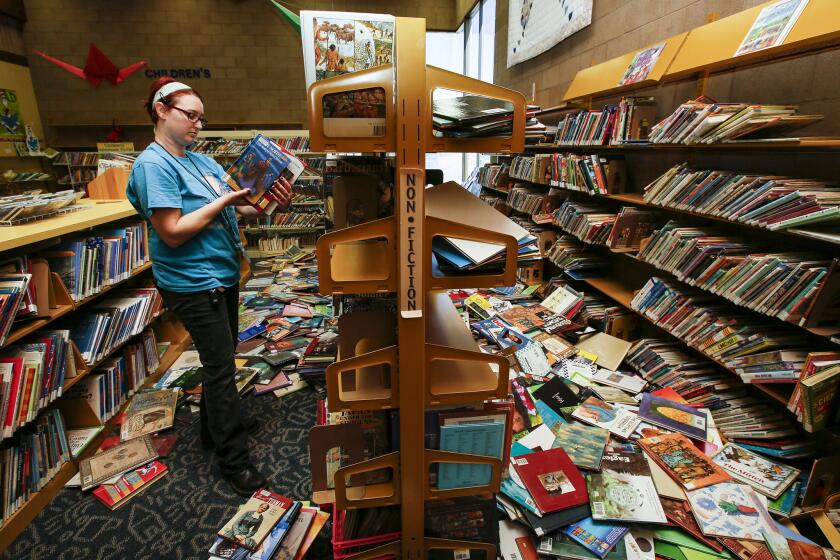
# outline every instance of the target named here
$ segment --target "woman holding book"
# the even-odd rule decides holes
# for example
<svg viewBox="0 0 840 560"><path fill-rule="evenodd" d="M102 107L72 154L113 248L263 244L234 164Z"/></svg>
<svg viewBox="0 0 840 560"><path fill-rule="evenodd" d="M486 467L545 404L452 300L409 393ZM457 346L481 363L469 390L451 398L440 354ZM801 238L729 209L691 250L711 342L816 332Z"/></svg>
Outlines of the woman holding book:
<svg viewBox="0 0 840 560"><path fill-rule="evenodd" d="M138 157L132 169L127 189L128 200L149 224L149 248L155 280L167 308L174 312L190 333L202 363L201 438L205 447L214 447L223 474L238 494L249 495L266 484L266 480L250 461L246 436L256 426L246 421L234 381L236 369L234 357L238 328L240 260L243 254L235 214L257 215L247 198L249 190L229 191L221 180L225 170L211 158L187 150L205 124L203 103L198 91L168 76L153 82L145 107L154 125L155 140ZM285 211L291 199L291 186L282 178L271 186L271 193L278 201L280 211Z"/></svg>

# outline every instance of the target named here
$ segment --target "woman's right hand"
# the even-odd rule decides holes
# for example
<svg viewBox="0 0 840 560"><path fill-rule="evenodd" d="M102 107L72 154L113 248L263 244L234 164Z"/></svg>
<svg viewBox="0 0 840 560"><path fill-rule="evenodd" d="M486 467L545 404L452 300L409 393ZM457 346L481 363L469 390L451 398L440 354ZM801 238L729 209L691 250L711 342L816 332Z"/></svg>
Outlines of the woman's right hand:
<svg viewBox="0 0 840 560"><path fill-rule="evenodd" d="M247 196L251 194L250 190L245 189L241 190L234 190L226 194L221 197L225 204L225 206L249 206L252 204L247 200Z"/></svg>

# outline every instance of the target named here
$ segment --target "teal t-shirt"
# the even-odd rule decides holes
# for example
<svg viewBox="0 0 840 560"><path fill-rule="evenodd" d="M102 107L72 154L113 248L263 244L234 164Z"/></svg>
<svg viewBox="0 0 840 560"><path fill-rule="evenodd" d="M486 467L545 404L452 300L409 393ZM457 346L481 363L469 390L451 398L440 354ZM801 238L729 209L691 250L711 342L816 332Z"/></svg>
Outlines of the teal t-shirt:
<svg viewBox="0 0 840 560"><path fill-rule="evenodd" d="M187 292L207 290L222 286L229 287L238 283L240 275L240 249L234 208L229 206L203 230L177 248L170 247L162 240L149 222L149 247L155 281L161 289L176 292ZM221 180L224 173L222 167L210 157L188 151L185 158L169 154L158 144L152 143L138 156L131 170L127 188L128 201L148 221L155 208L178 208L186 215L206 205L226 191ZM210 184L205 184L201 176Z"/></svg>

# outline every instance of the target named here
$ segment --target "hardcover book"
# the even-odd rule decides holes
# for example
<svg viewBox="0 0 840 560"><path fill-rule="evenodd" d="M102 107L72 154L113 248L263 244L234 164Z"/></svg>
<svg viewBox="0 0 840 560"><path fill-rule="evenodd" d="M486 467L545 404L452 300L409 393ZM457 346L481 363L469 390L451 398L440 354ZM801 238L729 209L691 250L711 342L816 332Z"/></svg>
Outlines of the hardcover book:
<svg viewBox="0 0 840 560"><path fill-rule="evenodd" d="M688 492L688 499L699 526L704 535L710 536L763 541L763 531L775 525L773 521L759 497L751 487L733 482L724 482Z"/></svg>
<svg viewBox="0 0 840 560"><path fill-rule="evenodd" d="M710 458L736 480L746 483L762 494L773 499L779 498L796 479L801 471L783 464L766 459L759 455L732 443L728 443L714 455Z"/></svg>
<svg viewBox="0 0 840 560"><path fill-rule="evenodd" d="M618 521L656 523L666 523L666 518L653 481L650 468L642 452L633 446L607 446L601 465L601 473L587 473L587 484L593 519L600 521Z"/></svg>
<svg viewBox="0 0 840 560"><path fill-rule="evenodd" d="M255 492L251 497L223 527L217 535L228 541L236 543L251 551L255 551L283 516L291 507L293 503L290 499L275 493L262 489Z"/></svg>
<svg viewBox="0 0 840 560"><path fill-rule="evenodd" d="M645 393L642 397L638 414L641 418L652 424L672 430L700 440L706 440L707 436L708 422L706 414L690 406L681 404L664 398Z"/></svg>
<svg viewBox="0 0 840 560"><path fill-rule="evenodd" d="M625 560L628 558L624 542L620 541L605 555L597 555L593 553L587 548L580 544L564 533L560 532L551 535L543 537L540 541L538 549L541 554L552 557L575 560L596 560L600 558L604 560Z"/></svg>
<svg viewBox="0 0 840 560"><path fill-rule="evenodd" d="M588 499L585 482L582 476L563 449L557 448L546 451L540 451L517 457L511 460L518 475L541 511L546 513L582 505L588 503Z"/></svg>
<svg viewBox="0 0 840 560"><path fill-rule="evenodd" d="M233 190L248 190L252 193L247 198L254 208L263 213L270 214L276 209L278 203L270 194L270 190L273 183L282 177L288 181L290 185L300 176L306 166L290 152L262 135L257 135L242 152L222 178Z"/></svg>
<svg viewBox="0 0 840 560"><path fill-rule="evenodd" d="M146 488L166 474L168 466L156 460L122 476L114 485L104 484L94 489L92 493L98 499L107 507L112 510L116 509L138 494L142 490Z"/></svg>
<svg viewBox="0 0 840 560"><path fill-rule="evenodd" d="M614 407L608 403L594 397L590 397L585 401L572 413L573 417L582 421L608 430L613 434L626 440L632 434L641 421L637 415L627 410Z"/></svg>
<svg viewBox="0 0 840 560"><path fill-rule="evenodd" d="M693 490L731 480L731 476L695 447L688 438L681 434L667 434L638 440L638 442L654 461L687 490Z"/></svg>

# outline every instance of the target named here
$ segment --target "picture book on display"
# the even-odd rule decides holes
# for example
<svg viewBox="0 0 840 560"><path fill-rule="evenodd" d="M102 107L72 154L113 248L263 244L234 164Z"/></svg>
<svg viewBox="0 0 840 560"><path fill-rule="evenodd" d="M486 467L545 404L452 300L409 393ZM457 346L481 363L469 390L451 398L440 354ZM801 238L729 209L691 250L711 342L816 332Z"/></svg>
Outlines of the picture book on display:
<svg viewBox="0 0 840 560"><path fill-rule="evenodd" d="M278 178L282 177L292 184L303 172L305 165L289 151L262 135L257 135L247 146L223 176L223 180L233 189L238 191L247 189L252 193L246 198L257 210L266 214L271 214L276 208L278 203L270 194L271 187Z"/></svg>
<svg viewBox="0 0 840 560"><path fill-rule="evenodd" d="M228 541L236 543L249 550L255 551L292 505L292 501L285 497L266 490L258 490L251 497L228 522L219 532L218 536Z"/></svg>
<svg viewBox="0 0 840 560"><path fill-rule="evenodd" d="M707 415L693 407L647 393L642 395L638 414L640 418L652 424L672 430L700 440L707 440Z"/></svg>
<svg viewBox="0 0 840 560"><path fill-rule="evenodd" d="M587 484L593 519L600 521L620 521L654 523L666 523L666 518L653 481L650 468L641 450L632 445L611 445L606 448L601 464L601 473L587 473Z"/></svg>
<svg viewBox="0 0 840 560"><path fill-rule="evenodd" d="M638 442L654 461L687 490L692 490L731 480L731 476L695 447L690 440L680 433L662 435L638 440Z"/></svg>
<svg viewBox="0 0 840 560"><path fill-rule="evenodd" d="M772 499L778 499L797 478L801 471L792 467L770 460L732 443L728 443L714 455L710 458L736 480L746 483L758 492Z"/></svg>

